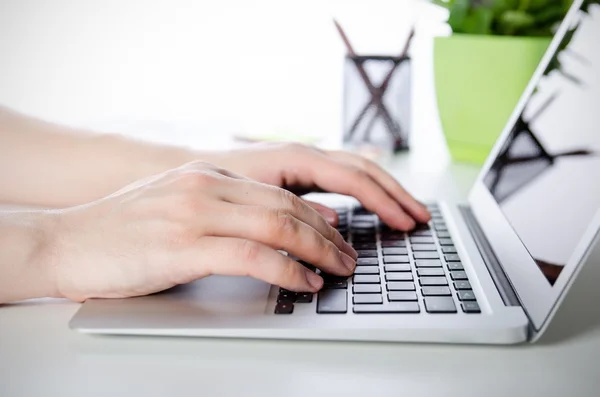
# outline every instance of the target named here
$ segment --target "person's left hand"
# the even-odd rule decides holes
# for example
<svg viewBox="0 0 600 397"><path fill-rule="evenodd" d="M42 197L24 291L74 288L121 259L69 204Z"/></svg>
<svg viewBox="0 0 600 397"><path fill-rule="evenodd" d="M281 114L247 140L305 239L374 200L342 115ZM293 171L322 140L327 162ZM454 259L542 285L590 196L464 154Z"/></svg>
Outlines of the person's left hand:
<svg viewBox="0 0 600 397"><path fill-rule="evenodd" d="M375 212L386 224L399 230L410 230L418 223L428 222L430 216L425 206L412 197L393 177L372 161L352 153L340 151L325 151L301 144L290 143L259 145L246 149L206 154L203 159L231 171L261 182L285 188L299 194L314 191L323 191L342 194L354 197L368 210ZM332 224L338 223L335 211L315 203L309 203Z"/></svg>

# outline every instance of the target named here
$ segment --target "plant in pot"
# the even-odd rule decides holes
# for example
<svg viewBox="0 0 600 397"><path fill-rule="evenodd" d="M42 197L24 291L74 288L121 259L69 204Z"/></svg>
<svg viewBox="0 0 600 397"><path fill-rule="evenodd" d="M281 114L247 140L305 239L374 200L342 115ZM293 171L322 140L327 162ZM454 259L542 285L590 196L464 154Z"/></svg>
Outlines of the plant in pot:
<svg viewBox="0 0 600 397"><path fill-rule="evenodd" d="M572 0L433 0L437 4L449 10L448 23L452 30L452 35L445 37L436 37L434 43L434 70L436 93L441 124L451 156L456 161L480 164L484 161L511 114L550 43L553 35L571 6Z"/></svg>

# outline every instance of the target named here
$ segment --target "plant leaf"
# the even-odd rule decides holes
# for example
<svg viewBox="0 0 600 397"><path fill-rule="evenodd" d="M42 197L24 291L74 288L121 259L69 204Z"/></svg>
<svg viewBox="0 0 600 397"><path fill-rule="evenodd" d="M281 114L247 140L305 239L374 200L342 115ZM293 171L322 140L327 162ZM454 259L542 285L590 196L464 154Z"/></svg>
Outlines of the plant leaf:
<svg viewBox="0 0 600 397"><path fill-rule="evenodd" d="M467 17L464 22L464 29L466 33L475 34L483 34L487 35L492 33L491 28L493 20L494 15L493 10L483 7L479 7L471 11L471 12Z"/></svg>
<svg viewBox="0 0 600 397"><path fill-rule="evenodd" d="M517 34L519 30L522 30L530 27L534 25L535 21L533 16L523 11L514 10L510 10L503 13L502 14L499 19L500 25L503 29L504 34L511 35Z"/></svg>

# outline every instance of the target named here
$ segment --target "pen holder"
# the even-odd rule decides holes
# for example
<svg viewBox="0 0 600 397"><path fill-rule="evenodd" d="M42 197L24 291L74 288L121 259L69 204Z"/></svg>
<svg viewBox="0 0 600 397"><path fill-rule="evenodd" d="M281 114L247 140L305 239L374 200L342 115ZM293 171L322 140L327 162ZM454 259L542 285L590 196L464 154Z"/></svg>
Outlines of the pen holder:
<svg viewBox="0 0 600 397"><path fill-rule="evenodd" d="M411 108L411 73L409 57L380 56L346 56L344 68L344 98L343 111L344 145L353 148L365 145L378 148L382 151L396 153L409 148L409 140Z"/></svg>

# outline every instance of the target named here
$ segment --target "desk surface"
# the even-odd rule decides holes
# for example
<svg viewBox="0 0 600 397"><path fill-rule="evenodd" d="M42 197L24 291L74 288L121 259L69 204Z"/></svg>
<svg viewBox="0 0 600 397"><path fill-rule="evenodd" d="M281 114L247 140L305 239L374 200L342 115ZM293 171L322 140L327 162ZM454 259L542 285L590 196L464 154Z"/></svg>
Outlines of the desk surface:
<svg viewBox="0 0 600 397"><path fill-rule="evenodd" d="M67 323L80 305L60 300L38 300L0 307L0 396L34 396L50 394L64 397L88 395L99 396L220 395L305 396L330 394L366 396L370 395L467 396L589 396L596 395L600 382L598 368L600 361L600 291L596 284L600 279L600 267L585 270L542 341L538 344L514 347L460 346L421 344L340 343L136 337L88 336L68 330ZM433 196L462 197L477 172L471 167L451 166L439 173L428 173L429 179L411 171L412 159L408 156L397 160L392 169L415 190Z"/></svg>

